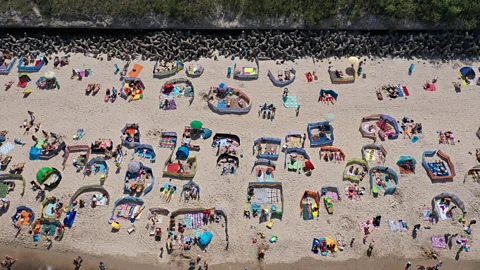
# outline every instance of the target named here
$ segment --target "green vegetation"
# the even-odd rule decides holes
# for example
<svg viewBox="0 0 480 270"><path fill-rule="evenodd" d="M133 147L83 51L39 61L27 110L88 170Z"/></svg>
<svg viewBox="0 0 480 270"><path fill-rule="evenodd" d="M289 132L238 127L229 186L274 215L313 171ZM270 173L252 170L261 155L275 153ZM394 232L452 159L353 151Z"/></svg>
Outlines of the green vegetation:
<svg viewBox="0 0 480 270"><path fill-rule="evenodd" d="M193 24L200 22L207 22L213 19L224 16L228 19L252 19L265 22L272 18L287 18L293 22L305 22L306 26L317 26L329 18L334 18L338 14L350 19L354 19L366 15L373 15L387 17L394 20L405 19L414 21L416 20L430 24L443 23L461 23L470 28L480 28L480 2L475 0L339 0L3 0L0 6L0 12L15 10L23 14L31 12L33 7L37 7L43 16L48 18L59 17L69 20L114 17L140 20L151 14L161 14L169 18Z"/></svg>

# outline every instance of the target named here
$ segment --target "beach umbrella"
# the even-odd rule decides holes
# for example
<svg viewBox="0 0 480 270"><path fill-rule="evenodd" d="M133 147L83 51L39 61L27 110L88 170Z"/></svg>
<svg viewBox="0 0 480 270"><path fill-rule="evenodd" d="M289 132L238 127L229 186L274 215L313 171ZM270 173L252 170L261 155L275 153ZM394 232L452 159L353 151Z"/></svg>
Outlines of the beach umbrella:
<svg viewBox="0 0 480 270"><path fill-rule="evenodd" d="M329 122L332 122L336 120L336 115L332 113L328 113L324 115L325 120Z"/></svg>
<svg viewBox="0 0 480 270"><path fill-rule="evenodd" d="M203 123L202 122L198 120L195 120L190 123L191 128L196 129L201 129L203 127Z"/></svg>
<svg viewBox="0 0 480 270"><path fill-rule="evenodd" d="M51 79L55 77L55 72L51 71L49 71L45 73L44 77L48 79Z"/></svg>
<svg viewBox="0 0 480 270"><path fill-rule="evenodd" d="M128 171L131 173L135 173L139 171L141 166L139 162L134 160L131 160L128 165Z"/></svg>
<svg viewBox="0 0 480 270"><path fill-rule="evenodd" d="M356 57L352 56L353 57L349 57L348 60L351 64L357 64L361 61Z"/></svg>
<svg viewBox="0 0 480 270"><path fill-rule="evenodd" d="M219 90L223 90L223 91L227 90L227 84L223 82L221 82L218 87Z"/></svg>

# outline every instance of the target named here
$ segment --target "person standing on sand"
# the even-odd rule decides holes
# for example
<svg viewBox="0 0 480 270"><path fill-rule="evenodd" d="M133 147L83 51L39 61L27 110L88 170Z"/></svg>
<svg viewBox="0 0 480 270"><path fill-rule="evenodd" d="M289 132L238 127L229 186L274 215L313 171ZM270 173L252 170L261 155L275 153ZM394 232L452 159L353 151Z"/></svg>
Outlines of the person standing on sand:
<svg viewBox="0 0 480 270"><path fill-rule="evenodd" d="M410 261L408 261L405 267L405 270L408 270L411 266L412 265Z"/></svg>
<svg viewBox="0 0 480 270"><path fill-rule="evenodd" d="M375 245L375 240L374 242L373 238L369 245L367 252L371 253L372 252Z"/></svg>
<svg viewBox="0 0 480 270"><path fill-rule="evenodd" d="M300 106L299 104L295 111L296 113L296 117L298 117L299 116Z"/></svg>
<svg viewBox="0 0 480 270"><path fill-rule="evenodd" d="M101 261L99 264L99 269L102 270L106 270L105 264Z"/></svg>

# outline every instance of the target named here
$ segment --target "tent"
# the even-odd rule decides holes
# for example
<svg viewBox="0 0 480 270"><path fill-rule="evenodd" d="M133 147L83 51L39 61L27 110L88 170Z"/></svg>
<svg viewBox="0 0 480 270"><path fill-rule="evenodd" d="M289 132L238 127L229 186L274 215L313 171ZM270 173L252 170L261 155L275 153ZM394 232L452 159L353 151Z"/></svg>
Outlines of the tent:
<svg viewBox="0 0 480 270"><path fill-rule="evenodd" d="M186 146L182 146L178 148L176 154L176 158L182 160L184 160L188 158L189 154L189 150Z"/></svg>
<svg viewBox="0 0 480 270"><path fill-rule="evenodd" d="M86 169L89 167L95 166L100 166L99 172L105 176L105 178L109 176L108 175L109 169L108 164L104 158L96 157L88 161L84 167L84 175L87 175L88 170Z"/></svg>
<svg viewBox="0 0 480 270"><path fill-rule="evenodd" d="M238 146L240 146L240 139L237 135L228 133L216 133L213 138L212 147L217 147L217 141L223 139L229 139L238 143Z"/></svg>
<svg viewBox="0 0 480 270"><path fill-rule="evenodd" d="M128 186L129 182L131 185L133 179L137 179L139 176L140 171L143 170L146 175L150 174L150 177L145 177L145 182L143 188L143 194L145 195L151 191L153 189L154 185L155 179L153 171L150 167L144 166L142 163L131 160L129 163L129 169L126 171L124 181L124 193L128 193L137 192L138 194L139 190L137 189L135 190L130 187L132 186ZM136 163L138 164L138 168L136 169L132 168L137 166Z"/></svg>
<svg viewBox="0 0 480 270"><path fill-rule="evenodd" d="M373 114L362 118L359 130L363 137L370 138L376 141L377 135L382 128L383 122L384 120L387 124L391 125L392 129L390 130L382 131L384 137L380 137L383 141L386 137L391 140L399 138L400 130L397 121L392 117L388 115L382 114ZM370 130L370 128L372 125L374 129ZM388 127L383 127L384 129L388 129ZM375 123L368 123L373 122Z"/></svg>
<svg viewBox="0 0 480 270"><path fill-rule="evenodd" d="M332 145L334 141L334 130L332 125L327 121L323 122L311 123L308 123L307 128L307 132L311 147L328 146ZM313 134L312 130L316 130L314 129L322 130L322 128L325 132L326 133L322 136L319 134Z"/></svg>
<svg viewBox="0 0 480 270"><path fill-rule="evenodd" d="M294 82L296 77L296 70L292 68L288 71L290 71L290 79L288 80L279 80L277 76L276 78L269 69L268 72L268 76L271 81L273 84L274 85L278 87L285 87L290 84Z"/></svg>
<svg viewBox="0 0 480 270"><path fill-rule="evenodd" d="M398 176L395 171L388 167L384 166L373 166L370 170L370 186L371 192L375 186L377 190L381 190L384 191L383 195L390 195L394 193L398 184ZM390 175L389 180L390 181L386 181L382 176L382 181L384 181L385 186L379 185L376 178L376 173L381 173Z"/></svg>
<svg viewBox="0 0 480 270"><path fill-rule="evenodd" d="M17 224L18 225L30 225L35 219L35 215L34 211L30 208L25 206L18 206L14 214L11 218L13 223ZM22 217L23 221L21 222L20 223Z"/></svg>
<svg viewBox="0 0 480 270"><path fill-rule="evenodd" d="M139 125L136 123L127 123L121 131L121 138L120 136L123 145L128 148L133 148L137 145L140 144L141 133L140 132Z"/></svg>
<svg viewBox="0 0 480 270"><path fill-rule="evenodd" d="M440 201L445 198L450 198L452 203L454 203L457 207L461 209L464 216L467 213L465 204L464 203L457 195L451 193L445 192L437 195L433 198L431 202L432 206L432 211L434 214L436 222L438 222L439 218L443 216L442 213L443 212L437 204L438 201Z"/></svg>
<svg viewBox="0 0 480 270"><path fill-rule="evenodd" d="M135 146L133 153L133 156L134 158L136 154L138 157L142 157L151 161L152 163L156 161L156 156L154 148L150 145L144 144L139 144Z"/></svg>
<svg viewBox="0 0 480 270"><path fill-rule="evenodd" d="M117 209L118 205L125 204L130 204L143 205L144 203L144 202L141 198L130 196L125 196L120 198L116 201L115 202L112 211L112 217L114 217L116 212L116 207Z"/></svg>
<svg viewBox="0 0 480 270"><path fill-rule="evenodd" d="M184 63L183 63L180 61L175 61L170 64L167 64L168 67L172 67L173 65L173 68L169 70L160 70L160 63L157 61L154 66L153 73L153 78L157 78L160 79L172 76L180 71L184 68ZM159 68L157 71L157 67Z"/></svg>
<svg viewBox="0 0 480 270"><path fill-rule="evenodd" d="M222 89L219 87L211 87L209 91L207 99L207 103L210 109L214 112L218 114L248 114L252 107L252 102L250 97L244 92L236 88L228 87L226 89Z"/></svg>
<svg viewBox="0 0 480 270"><path fill-rule="evenodd" d="M413 157L409 156L400 156L400 157L396 164L399 166L401 175L402 174L408 174L415 173L415 167L417 162L416 161Z"/></svg>
<svg viewBox="0 0 480 270"><path fill-rule="evenodd" d="M281 144L281 139L279 138L263 137L260 138L256 139L253 144L253 151L256 152L256 156L259 159L278 160ZM263 145L262 148L264 152L262 153L258 153L258 151L256 151L256 147L258 144Z"/></svg>
<svg viewBox="0 0 480 270"><path fill-rule="evenodd" d="M36 82L37 87L40 89L45 90L55 89L60 89L60 85L54 73L52 75L48 72L44 75L46 76L41 76Z"/></svg>
<svg viewBox="0 0 480 270"><path fill-rule="evenodd" d="M466 78L468 77L470 79L474 79L476 74L473 68L468 66L467 66L460 68L460 72L462 76L462 77Z"/></svg>
<svg viewBox="0 0 480 270"><path fill-rule="evenodd" d="M357 158L355 158L348 161L347 161L343 174L343 180L347 180L353 182L359 183L363 179L360 173L356 175L349 173L349 169L352 165L356 165L363 168L363 170L368 172L369 168L369 164L363 159Z"/></svg>
<svg viewBox="0 0 480 270"><path fill-rule="evenodd" d="M200 236L198 240L199 244L203 247L206 247L211 241L213 237L213 234L211 232L207 231L206 231L204 232L203 232L201 236Z"/></svg>
<svg viewBox="0 0 480 270"><path fill-rule="evenodd" d="M239 80L255 80L259 78L259 62L257 58L255 58L255 61L256 67L250 67L252 66L246 67L237 67L237 65L235 62L233 70L234 74L233 73L233 78Z"/></svg>
<svg viewBox="0 0 480 270"><path fill-rule="evenodd" d="M18 72L37 72L43 67L45 63L44 56L38 56L40 57L35 60L35 65L33 66L25 66L23 65L24 59L23 55L19 60L19 62L17 66L18 70Z"/></svg>
<svg viewBox="0 0 480 270"><path fill-rule="evenodd" d="M49 167L43 167L37 172L36 179L39 184L41 184L45 185L45 187L52 189L58 186L62 178L61 172L57 170L57 169Z"/></svg>
<svg viewBox="0 0 480 270"><path fill-rule="evenodd" d="M10 62L7 66L5 61L0 67L0 74L3 74L8 75L15 64L17 60L17 57L14 57L13 60L10 56L9 60ZM2 55L5 56L5 54Z"/></svg>
<svg viewBox="0 0 480 270"><path fill-rule="evenodd" d="M30 160L48 160L52 158L57 155L61 151L65 150L66 144L66 143L62 141L59 145L56 145L54 149L49 151L46 151L42 150L42 147L45 141L46 140L38 140L40 141L30 148L29 156Z"/></svg>
<svg viewBox="0 0 480 270"><path fill-rule="evenodd" d="M432 181L453 181L453 179L456 175L454 166L449 156L444 153L440 150L428 150L423 152L422 157L422 166L426 169L427 173ZM435 161L429 163L426 158L431 158L436 160L438 156L444 163L439 163Z"/></svg>
<svg viewBox="0 0 480 270"><path fill-rule="evenodd" d="M0 183L3 183L4 181L13 180L21 180L22 182L22 192L19 194L23 197L25 192L26 182L26 181L22 175L20 174L1 174L0 177Z"/></svg>
<svg viewBox="0 0 480 270"><path fill-rule="evenodd" d="M329 94L332 95L332 96L336 101L338 97L338 95L335 91L331 90L329 90L321 89L319 93L320 98L321 97L325 94Z"/></svg>
<svg viewBox="0 0 480 270"><path fill-rule="evenodd" d="M108 191L101 185L88 185L80 188L74 193L70 199L68 207L68 211L72 211L74 201L82 194L89 192L99 192L103 194L103 196L107 198L105 202L106 205L108 205L110 200L110 197Z"/></svg>
<svg viewBox="0 0 480 270"><path fill-rule="evenodd" d="M196 199L199 200L200 198L200 186L192 180L189 181L189 182L184 185L183 186L180 194L180 198L183 198L185 191L189 190L196 189Z"/></svg>
<svg viewBox="0 0 480 270"><path fill-rule="evenodd" d="M383 156L383 160L384 162L387 156L387 152L385 148L381 145L377 144L366 144L368 145L364 145L361 149L362 157L365 161L369 162L370 161L378 161L374 163L382 163L381 158L377 156L380 155L380 151ZM375 151L379 151L376 154ZM373 155L372 153L373 150Z"/></svg>

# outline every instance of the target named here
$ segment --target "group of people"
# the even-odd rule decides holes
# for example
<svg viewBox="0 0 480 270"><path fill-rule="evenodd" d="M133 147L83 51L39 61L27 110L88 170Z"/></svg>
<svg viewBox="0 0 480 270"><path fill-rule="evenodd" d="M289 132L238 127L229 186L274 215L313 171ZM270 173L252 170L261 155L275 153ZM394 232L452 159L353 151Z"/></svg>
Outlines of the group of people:
<svg viewBox="0 0 480 270"><path fill-rule="evenodd" d="M325 162L334 161L334 163L340 163L344 161L344 155L342 155L340 151L325 151L324 153L320 152L320 158L324 160Z"/></svg>
<svg viewBox="0 0 480 270"><path fill-rule="evenodd" d="M290 70L286 70L283 72L279 71L278 74L278 80L281 81L289 81L291 78L291 72Z"/></svg>
<svg viewBox="0 0 480 270"><path fill-rule="evenodd" d="M388 85L384 85L381 89L377 89L376 91L377 99L379 100L383 100L383 96L382 91L384 91L386 92L388 97L391 98L395 98L399 97L400 93L400 89L399 91L400 85L396 86L391 84Z"/></svg>
<svg viewBox="0 0 480 270"><path fill-rule="evenodd" d="M414 120L407 117L404 117L402 120L401 128L403 132L404 138L404 140L407 136L410 140L412 137L412 135L416 134L420 134L423 132L422 125L421 123L415 123Z"/></svg>
<svg viewBox="0 0 480 270"><path fill-rule="evenodd" d="M274 117L276 112L276 107L272 104L267 105L267 103L264 103L264 104L260 106L259 112L259 116L261 115L264 117L262 118L272 119L272 121Z"/></svg>
<svg viewBox="0 0 480 270"><path fill-rule="evenodd" d="M334 105L334 101L335 99L332 94L328 93L322 93L319 98L319 102L320 101L325 104L332 103L330 104Z"/></svg>
<svg viewBox="0 0 480 270"><path fill-rule="evenodd" d="M176 64L174 61L171 65L167 65L169 64L165 61L163 60L156 65L155 69L155 73L162 73L167 72L173 70L177 69Z"/></svg>
<svg viewBox="0 0 480 270"><path fill-rule="evenodd" d="M448 144L453 145L455 144L455 140L453 132L449 131L444 132L440 130L439 133L439 144Z"/></svg>

